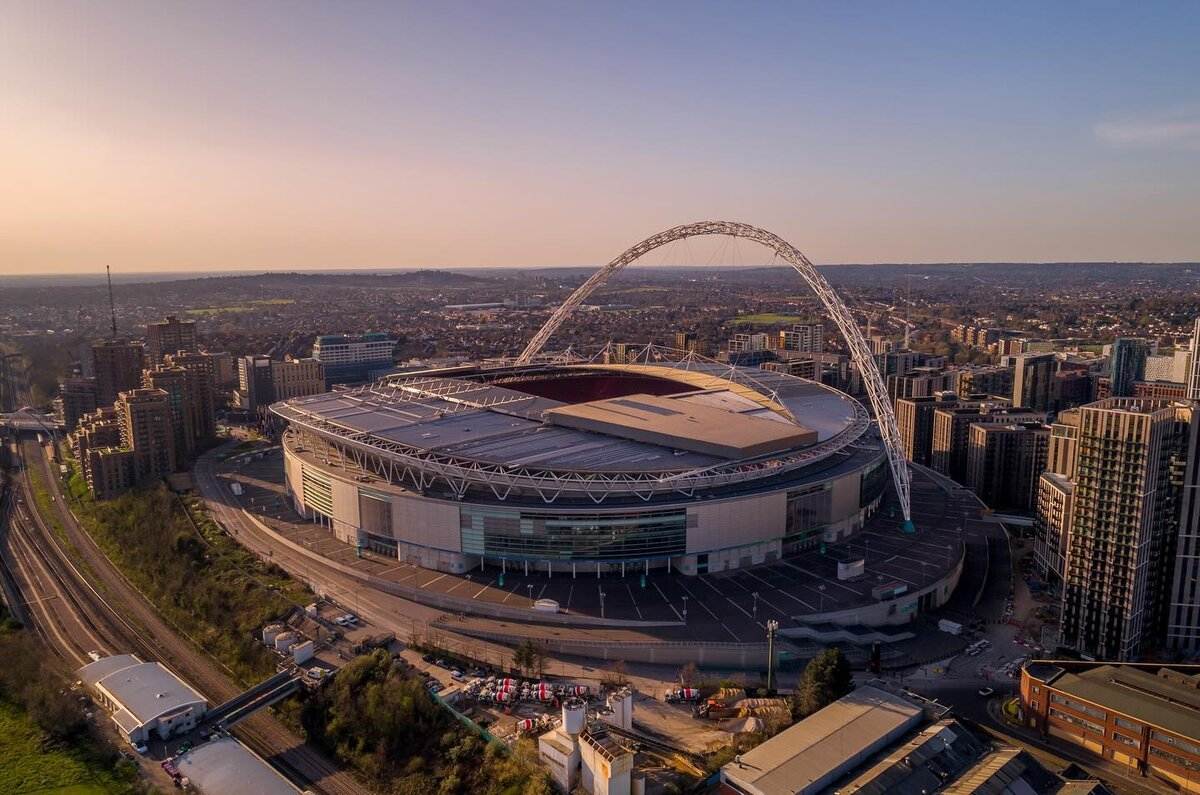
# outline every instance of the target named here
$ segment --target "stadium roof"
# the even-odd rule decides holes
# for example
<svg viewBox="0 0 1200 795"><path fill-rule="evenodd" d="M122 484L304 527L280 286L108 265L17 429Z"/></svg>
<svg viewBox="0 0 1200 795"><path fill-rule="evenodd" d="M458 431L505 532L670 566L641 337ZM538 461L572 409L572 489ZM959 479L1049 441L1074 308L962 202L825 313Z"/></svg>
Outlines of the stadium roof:
<svg viewBox="0 0 1200 795"><path fill-rule="evenodd" d="M626 396L557 407L545 411L544 416L555 425L602 433L611 436L731 459L746 458L813 444L817 433L803 426L745 415L719 403L712 404L644 394Z"/></svg>

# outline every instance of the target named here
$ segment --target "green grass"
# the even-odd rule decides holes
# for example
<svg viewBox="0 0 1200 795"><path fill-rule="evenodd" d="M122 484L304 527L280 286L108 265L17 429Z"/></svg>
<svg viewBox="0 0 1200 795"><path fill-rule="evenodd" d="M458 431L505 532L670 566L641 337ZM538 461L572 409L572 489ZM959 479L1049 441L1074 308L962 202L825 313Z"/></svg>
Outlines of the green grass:
<svg viewBox="0 0 1200 795"><path fill-rule="evenodd" d="M776 313L758 313L760 314L743 315L736 317L730 322L736 325L779 325L804 322L805 318L799 315Z"/></svg>
<svg viewBox="0 0 1200 795"><path fill-rule="evenodd" d="M79 473L73 470L69 484L74 510L82 525L111 560L134 585L153 602L164 617L233 672L236 679L247 685L275 672L276 657L255 639L258 628L313 600L313 594L276 565L264 563L229 536L208 515L201 501L195 498L179 499L161 485L132 490L112 500L93 501Z"/></svg>
<svg viewBox="0 0 1200 795"><path fill-rule="evenodd" d="M285 298L273 298L271 299L260 299L251 301L245 304L231 305L219 307L213 307L193 308L185 310L185 314L195 316L211 316L226 313L248 313L266 306L283 306L295 303L295 299Z"/></svg>
<svg viewBox="0 0 1200 795"><path fill-rule="evenodd" d="M70 749L43 749L44 735L23 710L5 702L0 702L0 791L6 795L121 795L137 791L112 771Z"/></svg>

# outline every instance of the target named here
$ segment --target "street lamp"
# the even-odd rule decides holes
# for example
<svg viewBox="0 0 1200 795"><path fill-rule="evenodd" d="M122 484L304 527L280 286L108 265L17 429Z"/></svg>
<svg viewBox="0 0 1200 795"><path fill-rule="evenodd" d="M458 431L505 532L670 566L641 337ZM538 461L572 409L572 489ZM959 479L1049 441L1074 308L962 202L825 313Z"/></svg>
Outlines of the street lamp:
<svg viewBox="0 0 1200 795"><path fill-rule="evenodd" d="M527 584L527 591L528 597L532 603L532 590L533 586L530 582L530 584Z"/></svg>
<svg viewBox="0 0 1200 795"><path fill-rule="evenodd" d="M599 590L600 608L600 612L602 620L604 617L604 609L605 611L604 602L606 594L602 589Z"/></svg>
<svg viewBox="0 0 1200 795"><path fill-rule="evenodd" d="M826 588L825 584L819 584L818 587L820 602L820 611L823 612L824 610L823 601Z"/></svg>
<svg viewBox="0 0 1200 795"><path fill-rule="evenodd" d="M775 662L774 642L776 633L779 627L779 622L774 619L769 619L766 624L768 648L767 688L768 692L772 692L774 682L773 677Z"/></svg>
<svg viewBox="0 0 1200 795"><path fill-rule="evenodd" d="M753 604L753 617L756 621L757 615L757 605L759 597L759 593L756 591L752 592Z"/></svg>

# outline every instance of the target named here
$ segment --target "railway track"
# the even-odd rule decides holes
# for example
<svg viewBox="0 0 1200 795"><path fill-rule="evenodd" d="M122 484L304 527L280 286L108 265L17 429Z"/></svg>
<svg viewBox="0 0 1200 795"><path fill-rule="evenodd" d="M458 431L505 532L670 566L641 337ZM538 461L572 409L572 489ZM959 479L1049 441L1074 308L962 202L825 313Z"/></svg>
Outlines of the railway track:
<svg viewBox="0 0 1200 795"><path fill-rule="evenodd" d="M91 650L137 653L143 659L160 661L192 683L213 705L224 702L241 691L228 670L207 655L199 645L169 624L143 595L120 573L87 533L80 528L59 493L53 502L69 543L91 576L85 576L37 511L27 466L39 466L50 488L56 492L57 477L37 443L25 442L19 446L18 459L22 466L16 481L26 500L9 523L8 548L24 583L36 596L22 592L37 631L51 649L67 663L82 664ZM302 741L270 713L259 712L239 724L234 734L299 785L330 795L368 795L370 790ZM72 639L72 629L83 638Z"/></svg>

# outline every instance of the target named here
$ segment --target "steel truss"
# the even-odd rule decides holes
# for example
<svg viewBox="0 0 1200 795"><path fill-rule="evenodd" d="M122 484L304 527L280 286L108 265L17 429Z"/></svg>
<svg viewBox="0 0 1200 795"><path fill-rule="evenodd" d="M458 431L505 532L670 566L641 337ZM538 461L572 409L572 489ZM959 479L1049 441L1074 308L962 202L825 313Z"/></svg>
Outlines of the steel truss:
<svg viewBox="0 0 1200 795"><path fill-rule="evenodd" d="M841 432L823 441L783 456L774 455L686 470L649 471L624 473L585 472L488 463L407 445L348 427L304 410L302 402L275 404L270 410L288 423L291 447L298 441L311 452L325 447L364 472L370 472L391 483L408 484L422 493L442 481L458 499L464 498L469 488L489 489L497 500L504 501L515 491L520 494L536 494L547 504L554 503L561 495L586 496L597 505L610 497L635 495L644 501L669 492L690 497L701 491L784 474L813 464L839 452L858 441L871 425L869 416L858 401L850 401L856 415ZM348 395L372 394L387 397L392 389L384 383L348 391ZM707 372L712 372L700 358L689 358L671 365L680 368L701 367ZM738 370L732 374L754 384L753 378ZM655 356L666 357L670 349L655 347Z"/></svg>
<svg viewBox="0 0 1200 795"><path fill-rule="evenodd" d="M565 300L530 341L517 360L518 365L528 364L572 312L613 275L646 254L666 244L696 236L723 236L747 239L767 247L796 270L817 296L838 328L862 377L884 443L906 527L911 529L910 478L893 409L884 384L868 345L846 305L805 255L785 240L765 230L743 223L723 221L704 221L674 227L654 235L633 246L602 267Z"/></svg>

